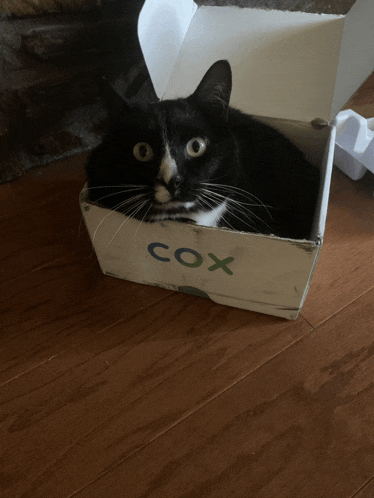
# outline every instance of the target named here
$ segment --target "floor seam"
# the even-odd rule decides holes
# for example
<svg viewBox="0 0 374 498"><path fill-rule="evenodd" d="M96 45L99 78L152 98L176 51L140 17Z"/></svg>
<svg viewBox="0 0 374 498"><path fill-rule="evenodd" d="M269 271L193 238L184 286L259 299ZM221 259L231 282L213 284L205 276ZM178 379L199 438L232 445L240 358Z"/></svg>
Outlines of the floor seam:
<svg viewBox="0 0 374 498"><path fill-rule="evenodd" d="M316 325L314 325L307 319L305 317L301 312L300 316L315 330L325 324L337 315L342 312L348 307L352 305L357 300L362 298L365 294L373 290L374 288L374 284L373 286L366 290L361 294L357 296L344 306L334 313L327 318L326 317L323 321Z"/></svg>
<svg viewBox="0 0 374 498"><path fill-rule="evenodd" d="M374 475L366 481L350 498L355 498L369 483L374 480Z"/></svg>

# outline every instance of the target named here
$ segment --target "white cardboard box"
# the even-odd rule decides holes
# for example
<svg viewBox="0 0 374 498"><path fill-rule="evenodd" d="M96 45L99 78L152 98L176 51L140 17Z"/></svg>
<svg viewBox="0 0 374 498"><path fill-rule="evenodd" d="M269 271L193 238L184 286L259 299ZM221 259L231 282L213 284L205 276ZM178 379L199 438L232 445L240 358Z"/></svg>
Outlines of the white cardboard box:
<svg viewBox="0 0 374 498"><path fill-rule="evenodd" d="M171 222L147 224L89 203L86 188L82 191L80 201L84 219L102 270L106 274L133 281L206 296L218 303L292 319L298 316L309 288L310 282L321 248L324 233L336 132L332 119L374 68L374 0L357 0L346 16L231 7L199 7L191 0L146 0L139 18L138 33L145 60L158 97L162 99L185 97L193 92L209 67L217 60L228 59L233 73L233 87L230 104L265 121L281 131L304 151L309 160L321 167L322 183L312 233L310 240L295 240ZM317 117L331 123L317 131L309 123Z"/></svg>

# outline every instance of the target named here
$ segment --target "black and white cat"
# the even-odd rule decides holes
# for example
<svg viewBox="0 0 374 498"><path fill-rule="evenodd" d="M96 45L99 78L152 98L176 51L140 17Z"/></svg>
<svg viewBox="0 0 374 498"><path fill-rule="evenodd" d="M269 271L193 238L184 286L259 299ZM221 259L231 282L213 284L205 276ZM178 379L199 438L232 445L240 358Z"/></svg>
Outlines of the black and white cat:
<svg viewBox="0 0 374 498"><path fill-rule="evenodd" d="M229 106L232 83L230 63L222 60L212 65L193 94L187 98L152 102L122 102L122 107L102 143L93 151L86 167L89 200L144 222L158 222L166 220L188 221L201 225L301 239L307 238L310 234L319 186L319 171L307 162L301 152L282 135L272 128Z"/></svg>

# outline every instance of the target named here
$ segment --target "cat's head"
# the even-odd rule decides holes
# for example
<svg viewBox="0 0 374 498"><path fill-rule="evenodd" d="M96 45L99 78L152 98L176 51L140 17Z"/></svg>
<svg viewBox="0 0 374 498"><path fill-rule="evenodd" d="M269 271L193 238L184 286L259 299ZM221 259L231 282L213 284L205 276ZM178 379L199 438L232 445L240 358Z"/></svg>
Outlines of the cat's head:
<svg viewBox="0 0 374 498"><path fill-rule="evenodd" d="M187 98L154 102L121 102L121 109L113 126L101 145L93 152L86 168L90 200L146 221L179 218L194 219L193 213L206 212L219 207L223 200L219 196L211 197L205 192L208 184L219 179L224 183L232 182L235 171L233 165L236 152L235 139L230 133L227 126L227 114L232 85L230 64L226 61L218 61L210 67L193 94Z"/></svg>

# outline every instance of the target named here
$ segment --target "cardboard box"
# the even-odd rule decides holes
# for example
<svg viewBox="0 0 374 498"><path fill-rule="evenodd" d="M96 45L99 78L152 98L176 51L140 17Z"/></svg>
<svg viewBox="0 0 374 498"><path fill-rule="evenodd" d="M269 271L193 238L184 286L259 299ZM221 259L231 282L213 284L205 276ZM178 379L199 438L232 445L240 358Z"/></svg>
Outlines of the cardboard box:
<svg viewBox="0 0 374 498"><path fill-rule="evenodd" d="M83 189L80 200L84 219L103 273L133 281L206 296L218 303L292 319L298 316L309 288L311 278L320 252L324 233L336 132L333 122L317 131L309 123L316 118L330 122L374 67L374 1L358 0L346 16L231 7L199 7L191 0L146 0L139 18L138 31L143 54L159 99L186 97L193 92L209 67L217 60L228 59L233 73L233 87L230 104L265 121L281 131L304 151L309 160L320 167L323 179L310 240L295 240L171 222L146 224L87 202L87 191Z"/></svg>

